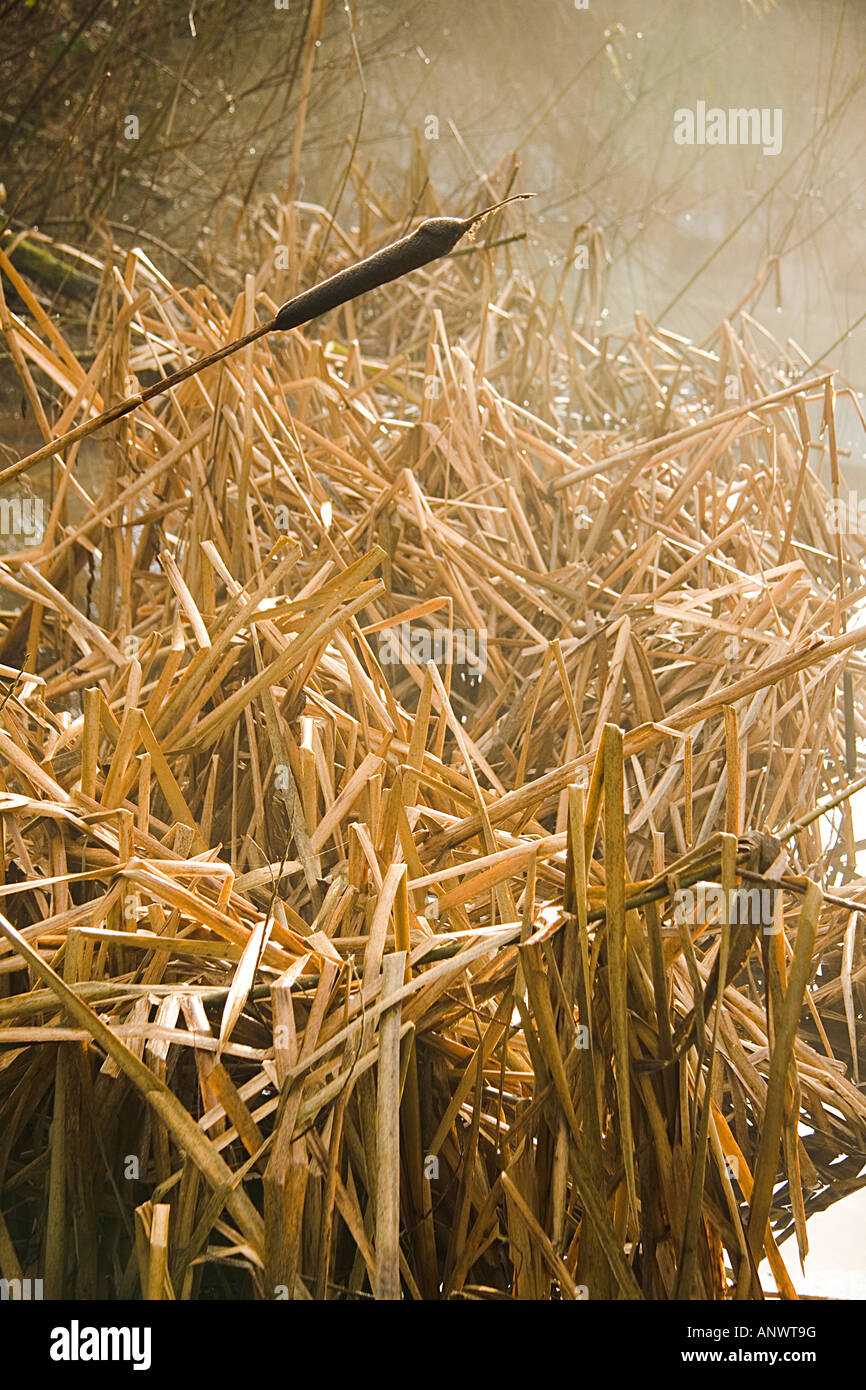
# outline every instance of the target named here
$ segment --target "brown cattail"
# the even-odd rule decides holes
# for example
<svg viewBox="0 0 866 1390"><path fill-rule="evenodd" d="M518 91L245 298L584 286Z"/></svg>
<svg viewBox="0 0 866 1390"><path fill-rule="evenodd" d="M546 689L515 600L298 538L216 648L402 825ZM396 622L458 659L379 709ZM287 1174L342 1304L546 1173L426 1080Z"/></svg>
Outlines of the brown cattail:
<svg viewBox="0 0 866 1390"><path fill-rule="evenodd" d="M467 218L435 218L424 221L415 231L285 303L273 318L245 335L109 408L100 415L83 423L0 472L0 484L23 472L44 459L59 453L71 444L122 418L139 407L268 333L296 328L340 305L449 253L461 238L490 214L508 203L534 196L520 193Z"/></svg>

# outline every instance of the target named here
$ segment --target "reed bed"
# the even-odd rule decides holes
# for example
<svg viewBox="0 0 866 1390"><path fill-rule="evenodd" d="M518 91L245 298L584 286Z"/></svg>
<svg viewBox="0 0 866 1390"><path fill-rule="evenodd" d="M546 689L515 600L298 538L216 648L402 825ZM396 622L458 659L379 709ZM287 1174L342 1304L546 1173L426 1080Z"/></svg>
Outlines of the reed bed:
<svg viewBox="0 0 866 1390"><path fill-rule="evenodd" d="M627 335L600 334L598 238L576 305L530 276L515 252L526 213L509 208L468 248L304 329L253 344L5 488L45 498L42 534L1 560L0 1273L44 1278L46 1298L762 1299L757 1265L768 1256L781 1296L797 1297L786 1234L806 1256L808 1214L857 1186L866 1146L862 1012L866 971L852 810L863 716L862 540L829 523L839 475L834 382L741 311L699 345L637 316ZM106 262L94 320L97 351L84 362L3 252L0 267L26 309L2 311L5 339L44 440L253 327L284 295L393 240L416 208L439 212L428 184L414 208L390 209L359 185L360 224L342 227L313 205L269 203L260 217L259 268L229 309L208 288L175 288L141 251ZM48 421L45 383L60 406Z"/></svg>

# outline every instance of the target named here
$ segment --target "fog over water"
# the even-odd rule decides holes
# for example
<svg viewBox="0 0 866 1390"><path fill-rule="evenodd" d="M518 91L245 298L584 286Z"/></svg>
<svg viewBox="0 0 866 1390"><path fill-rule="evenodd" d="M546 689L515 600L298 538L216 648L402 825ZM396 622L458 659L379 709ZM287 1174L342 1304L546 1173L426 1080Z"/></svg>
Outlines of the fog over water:
<svg viewBox="0 0 866 1390"><path fill-rule="evenodd" d="M600 233L605 257L601 329L628 332L636 310L669 329L702 341L740 304L782 345L791 338L817 369L837 368L839 383L866 388L866 162L861 149L866 116L866 5L809 0L701 3L673 0L649 6L636 0L591 0L585 9L568 0L492 0L468 8L461 0L431 5L360 3L353 8L358 46L374 55L362 63L365 98L356 64L347 62L345 37L333 23L322 51L322 72L343 76L308 127L302 195L332 204L337 170L343 168L364 105L356 152L382 194L403 189L407 171L425 164L443 202L476 188L479 200L502 191L513 155L521 164L515 186L538 194L526 213L530 236L514 260L545 271L548 290L564 279L567 304L579 293L581 270L564 262L579 227ZM677 113L693 112L699 136L704 112L756 112L773 142L677 144ZM852 485L866 486L864 434L852 404L839 401L840 439ZM270 172L276 186L288 166L288 154ZM351 185L344 192L339 210L350 211ZM722 133L717 126L703 132L709 142Z"/></svg>

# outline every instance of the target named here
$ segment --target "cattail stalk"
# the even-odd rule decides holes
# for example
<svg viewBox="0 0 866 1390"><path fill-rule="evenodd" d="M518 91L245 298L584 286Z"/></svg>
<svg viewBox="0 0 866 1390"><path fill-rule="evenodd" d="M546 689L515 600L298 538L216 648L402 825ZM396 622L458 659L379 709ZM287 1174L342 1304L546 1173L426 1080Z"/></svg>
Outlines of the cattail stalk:
<svg viewBox="0 0 866 1390"><path fill-rule="evenodd" d="M415 231L293 298L281 306L274 317L249 332L137 393L124 399L92 419L86 421L0 472L0 485L47 458L58 455L71 445L129 414L138 408L266 335L299 327L343 304L448 254L462 238L490 214L508 203L533 196L533 194L515 195L468 218L434 218L424 221Z"/></svg>

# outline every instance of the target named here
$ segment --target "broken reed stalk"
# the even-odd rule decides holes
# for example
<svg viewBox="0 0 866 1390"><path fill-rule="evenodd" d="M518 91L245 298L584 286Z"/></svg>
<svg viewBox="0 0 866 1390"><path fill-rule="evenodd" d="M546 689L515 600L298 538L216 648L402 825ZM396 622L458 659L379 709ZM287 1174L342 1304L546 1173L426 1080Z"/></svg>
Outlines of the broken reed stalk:
<svg viewBox="0 0 866 1390"><path fill-rule="evenodd" d="M269 333L286 331L300 327L329 311L450 253L461 239L489 215L509 203L531 198L533 194L517 194L466 218L434 218L426 220L413 232L296 296L280 307L272 319L140 392L127 398L0 471L0 485L108 425L115 422L185 381L248 346Z"/></svg>
<svg viewBox="0 0 866 1390"><path fill-rule="evenodd" d="M384 1009L379 1028L377 1105L376 1272L375 1297L380 1300L400 1300L400 1254L400 1037L401 1007L399 1001ZM405 951L397 951L385 956L383 963L382 989L386 999L395 994L403 984L406 956Z"/></svg>

